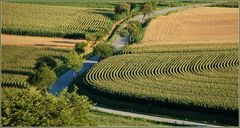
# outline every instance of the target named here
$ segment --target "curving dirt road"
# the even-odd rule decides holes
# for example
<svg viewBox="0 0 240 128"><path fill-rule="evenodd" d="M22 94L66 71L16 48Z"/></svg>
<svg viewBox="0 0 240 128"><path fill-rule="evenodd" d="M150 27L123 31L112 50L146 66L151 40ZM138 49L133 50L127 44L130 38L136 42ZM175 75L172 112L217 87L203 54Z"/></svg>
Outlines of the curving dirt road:
<svg viewBox="0 0 240 128"><path fill-rule="evenodd" d="M112 114L116 114L124 116L127 116L135 118L140 118L154 121L168 123L173 124L193 126L210 127L220 127L222 126L215 125L211 125L207 124L199 123L188 121L181 120L175 119L166 118L153 116L141 114L129 112L127 112L116 110L100 107L95 106L93 109L99 111Z"/></svg>

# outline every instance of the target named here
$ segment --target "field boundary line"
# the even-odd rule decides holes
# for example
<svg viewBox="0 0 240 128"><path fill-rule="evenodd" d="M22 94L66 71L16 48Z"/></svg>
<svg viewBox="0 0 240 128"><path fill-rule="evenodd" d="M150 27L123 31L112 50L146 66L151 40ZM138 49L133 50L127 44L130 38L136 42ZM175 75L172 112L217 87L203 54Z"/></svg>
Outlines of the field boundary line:
<svg viewBox="0 0 240 128"><path fill-rule="evenodd" d="M201 123L194 122L181 120L177 119L173 119L160 117L154 116L143 114L134 113L130 112L123 111L111 109L95 106L94 105L93 109L98 111L107 113L120 115L125 116L137 118L140 118L154 121L166 123L182 125L198 126L211 127L221 127L223 126L216 125L212 125Z"/></svg>

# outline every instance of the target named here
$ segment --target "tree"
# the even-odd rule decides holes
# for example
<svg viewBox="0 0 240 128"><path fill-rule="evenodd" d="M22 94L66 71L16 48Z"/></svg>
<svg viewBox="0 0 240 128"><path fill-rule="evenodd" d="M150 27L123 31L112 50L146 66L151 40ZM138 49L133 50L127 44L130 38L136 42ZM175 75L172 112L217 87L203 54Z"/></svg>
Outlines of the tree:
<svg viewBox="0 0 240 128"><path fill-rule="evenodd" d="M129 13L131 8L131 4L130 6L128 3L123 3L116 5L114 9L115 13L118 14Z"/></svg>
<svg viewBox="0 0 240 128"><path fill-rule="evenodd" d="M153 1L148 1L150 2L146 2L143 4L141 9L143 13L143 17L142 22L143 24L144 19L147 14L150 15L155 9L156 11L157 3Z"/></svg>
<svg viewBox="0 0 240 128"><path fill-rule="evenodd" d="M124 37L128 35L128 30L124 29L123 29L121 30L119 31L121 32L118 32L121 37Z"/></svg>
<svg viewBox="0 0 240 128"><path fill-rule="evenodd" d="M159 2L155 1L151 1L152 7L153 7L153 11L155 11L157 9Z"/></svg>
<svg viewBox="0 0 240 128"><path fill-rule="evenodd" d="M66 58L67 60L67 67L71 68L73 71L73 80L75 80L76 74L76 72L80 70L80 69L83 65L83 59L82 55L78 55L74 50L74 52L70 52L67 56Z"/></svg>
<svg viewBox="0 0 240 128"><path fill-rule="evenodd" d="M27 127L34 126L89 126L94 125L93 120L87 115L92 108L92 104L86 96L79 96L75 91L71 93L67 93L65 89L59 96L54 96L46 92L42 93L38 90L32 87L29 89L25 89L21 90L19 89L9 90L5 89L2 98L1 123L4 126L29 126Z"/></svg>
<svg viewBox="0 0 240 128"><path fill-rule="evenodd" d="M139 33L142 29L141 23L138 21L130 21L129 23L128 21L127 28L131 35L132 32L133 33Z"/></svg>
<svg viewBox="0 0 240 128"><path fill-rule="evenodd" d="M130 11L133 11L136 7L137 9L138 4L133 2L134 3L130 3Z"/></svg>
<svg viewBox="0 0 240 128"><path fill-rule="evenodd" d="M75 51L79 54L81 54L85 52L85 48L87 45L87 43L83 42L81 43L79 43L75 44Z"/></svg>
<svg viewBox="0 0 240 128"><path fill-rule="evenodd" d="M39 88L43 90L47 90L54 82L57 78L57 77L54 71L50 69L49 68L48 66L44 66L42 67L38 70L36 72L36 77L35 82L38 87Z"/></svg>
<svg viewBox="0 0 240 128"><path fill-rule="evenodd" d="M36 70L40 70L40 68L44 66L48 66L50 69L54 69L57 65L57 63L53 57L49 56L43 56L45 57L41 57L37 59L37 63L35 64L35 68Z"/></svg>
<svg viewBox="0 0 240 128"><path fill-rule="evenodd" d="M99 44L94 47L93 53L96 55L100 56L101 59L104 59L108 57L113 55L113 47L111 45L103 43L104 44Z"/></svg>
<svg viewBox="0 0 240 128"><path fill-rule="evenodd" d="M141 23L137 21L130 21L129 23L128 21L127 28L127 29L130 35L130 43L135 43L141 41L141 40L143 36L143 32Z"/></svg>
<svg viewBox="0 0 240 128"><path fill-rule="evenodd" d="M104 35L107 34L108 31L105 29L103 30L102 30L96 33L87 34L87 35L86 39L92 41L94 41L94 44L96 44L98 40L99 42L102 38L103 40Z"/></svg>

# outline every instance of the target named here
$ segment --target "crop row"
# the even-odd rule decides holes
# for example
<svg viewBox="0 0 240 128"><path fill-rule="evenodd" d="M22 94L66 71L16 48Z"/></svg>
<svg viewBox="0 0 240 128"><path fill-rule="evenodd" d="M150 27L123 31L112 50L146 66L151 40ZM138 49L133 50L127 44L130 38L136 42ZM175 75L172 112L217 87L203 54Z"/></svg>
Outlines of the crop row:
<svg viewBox="0 0 240 128"><path fill-rule="evenodd" d="M221 43L223 44L217 43L219 44L207 44L209 45L201 44L185 44L165 45L130 45L126 47L126 48L122 50L122 53L126 54L137 53L170 53L174 52L179 53L199 52L214 51L212 50L216 51L221 50L219 51L226 50L236 50L237 48L237 43Z"/></svg>
<svg viewBox="0 0 240 128"><path fill-rule="evenodd" d="M20 46L3 46L3 53L2 58L3 56L2 73L2 85L5 86L13 86L21 88L23 87L27 87L29 84L27 81L30 75L34 73L33 69L36 62L38 58L45 56L51 56L53 57L60 62L62 62L64 58L64 56L70 51L66 49L41 48L26 47Z"/></svg>
<svg viewBox="0 0 240 128"><path fill-rule="evenodd" d="M157 53L139 54L131 54L115 56L102 61L87 73L86 80L88 87L104 93L110 96L115 96L119 98L126 99L138 100L160 105L167 104L176 104L186 106L194 106L196 109L201 108L212 110L235 111L237 110L237 66L239 65L237 51L214 51L212 52L198 52L190 54L161 54ZM230 73L229 70L233 70Z"/></svg>
<svg viewBox="0 0 240 128"><path fill-rule="evenodd" d="M4 16L3 23L2 32L8 34L26 35L43 36L69 37L70 38L85 38L86 34L96 32L98 32L103 29L107 29L111 27L112 21L109 17L104 15L110 15L113 13L108 10L104 11L100 11L91 9L85 9L72 7L50 6L39 5L29 4L23 4L3 2L3 18Z"/></svg>
<svg viewBox="0 0 240 128"><path fill-rule="evenodd" d="M63 28L67 30L75 31L75 32L79 31L88 32L95 32L99 31L103 29L107 29L107 28L111 27L111 20L106 17L102 15L91 13L87 14L83 14L78 17L76 17L71 21L65 25L63 25Z"/></svg>

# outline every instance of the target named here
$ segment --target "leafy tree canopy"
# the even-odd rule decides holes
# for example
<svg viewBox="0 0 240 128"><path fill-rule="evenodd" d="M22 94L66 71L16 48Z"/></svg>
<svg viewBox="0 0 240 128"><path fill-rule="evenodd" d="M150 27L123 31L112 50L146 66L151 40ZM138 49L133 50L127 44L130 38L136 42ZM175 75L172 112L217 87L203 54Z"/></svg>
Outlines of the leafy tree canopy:
<svg viewBox="0 0 240 128"><path fill-rule="evenodd" d="M130 35L130 43L136 43L140 41L141 41L141 40L143 37L143 29L141 23L138 21L130 21L127 25L127 29Z"/></svg>
<svg viewBox="0 0 240 128"><path fill-rule="evenodd" d="M124 3L119 4L115 6L115 10L114 10L116 14L130 13L129 12L131 8L131 5L127 3L124 2Z"/></svg>
<svg viewBox="0 0 240 128"><path fill-rule="evenodd" d="M87 43L83 42L75 44L75 51L79 54L81 54L85 52L85 48L87 45Z"/></svg>
<svg viewBox="0 0 240 128"><path fill-rule="evenodd" d="M48 66L44 66L42 67L38 70L36 71L36 75L35 84L41 89L47 90L54 82L57 78L57 77L54 71L50 69L49 68Z"/></svg>
<svg viewBox="0 0 240 128"><path fill-rule="evenodd" d="M37 59L37 63L35 65L35 69L40 70L41 67L46 66L47 66L51 69L55 68L57 65L57 63L53 57L49 56L45 56L43 57L39 57L41 58Z"/></svg>
<svg viewBox="0 0 240 128"><path fill-rule="evenodd" d="M3 126L85 126L94 125L93 121L87 116L92 107L91 103L86 96L80 96L76 94L76 91L68 94L66 90L57 96L54 96L45 92L46 93L42 93L34 88L20 90L19 89L11 90L4 90L2 101L2 107L1 111L2 115L1 121Z"/></svg>
<svg viewBox="0 0 240 128"><path fill-rule="evenodd" d="M96 55L100 56L102 60L103 59L104 59L108 57L113 55L113 47L111 45L103 43L104 44L99 44L94 47L94 49L93 53Z"/></svg>
<svg viewBox="0 0 240 128"><path fill-rule="evenodd" d="M66 56L67 62L67 67L68 67L75 71L75 72L80 70L80 69L83 65L83 59L82 55L78 55L77 52L73 51L75 52L71 52Z"/></svg>

